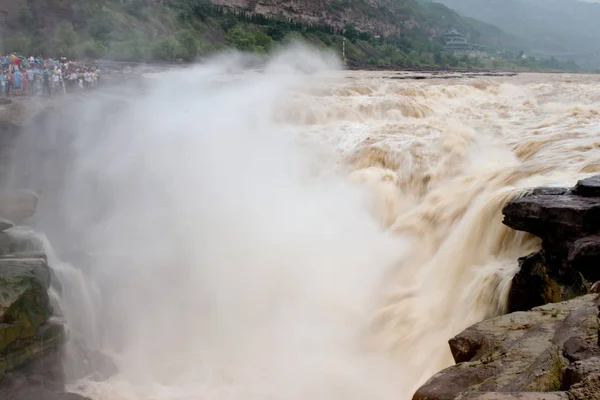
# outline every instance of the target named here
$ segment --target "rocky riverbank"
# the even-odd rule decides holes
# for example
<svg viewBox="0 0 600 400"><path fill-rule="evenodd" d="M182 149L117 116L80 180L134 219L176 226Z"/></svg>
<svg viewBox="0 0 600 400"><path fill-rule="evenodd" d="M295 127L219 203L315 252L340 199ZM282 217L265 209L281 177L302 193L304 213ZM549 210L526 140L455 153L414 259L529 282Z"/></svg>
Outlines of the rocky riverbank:
<svg viewBox="0 0 600 400"><path fill-rule="evenodd" d="M600 284L591 285L600 279L600 175L579 181L574 188L536 188L520 198L510 201L503 209L504 223L514 229L531 233L542 239L542 249L519 260L520 270L513 279L508 301L510 313L472 326L449 341L450 349L457 364L442 371L434 376L414 394L414 400L600 400L600 295L587 293L600 291Z"/></svg>

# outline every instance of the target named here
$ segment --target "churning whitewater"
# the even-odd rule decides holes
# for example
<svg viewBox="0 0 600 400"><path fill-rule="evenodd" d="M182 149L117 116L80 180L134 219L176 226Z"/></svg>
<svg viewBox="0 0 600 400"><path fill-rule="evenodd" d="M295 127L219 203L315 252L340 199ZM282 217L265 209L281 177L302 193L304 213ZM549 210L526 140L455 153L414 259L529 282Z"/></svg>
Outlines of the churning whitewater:
<svg viewBox="0 0 600 400"><path fill-rule="evenodd" d="M70 389L97 400L365 400L407 400L428 377L453 363L446 340L473 323L503 312L510 280L517 269L517 259L540 246L537 239L502 226L501 208L509 199L537 185L571 185L585 175L600 172L600 151L597 143L600 78L588 76L523 75L519 77L416 81L398 80L392 72L342 72L336 61L325 55L297 47L273 57L262 70L248 70L246 57L231 54L196 67L148 77L143 92L88 99L77 125L78 136L63 202L71 231L79 232L79 245L95 257L83 280L61 263L59 276L70 298L60 302L73 336L113 356L119 372L106 382L88 377L75 381ZM67 356L67 371L77 371L77 357Z"/></svg>

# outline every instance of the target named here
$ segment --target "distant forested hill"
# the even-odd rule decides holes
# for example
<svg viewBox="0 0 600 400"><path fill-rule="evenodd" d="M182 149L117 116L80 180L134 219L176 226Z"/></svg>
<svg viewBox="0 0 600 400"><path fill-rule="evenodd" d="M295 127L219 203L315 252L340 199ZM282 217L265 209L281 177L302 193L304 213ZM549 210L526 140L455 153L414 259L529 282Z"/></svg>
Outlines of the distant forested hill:
<svg viewBox="0 0 600 400"><path fill-rule="evenodd" d="M526 47L539 54L561 58L572 58L580 64L600 68L600 54L595 53L600 49L600 3L596 3L574 0L436 0L458 11L464 16L474 18L495 25L519 39Z"/></svg>

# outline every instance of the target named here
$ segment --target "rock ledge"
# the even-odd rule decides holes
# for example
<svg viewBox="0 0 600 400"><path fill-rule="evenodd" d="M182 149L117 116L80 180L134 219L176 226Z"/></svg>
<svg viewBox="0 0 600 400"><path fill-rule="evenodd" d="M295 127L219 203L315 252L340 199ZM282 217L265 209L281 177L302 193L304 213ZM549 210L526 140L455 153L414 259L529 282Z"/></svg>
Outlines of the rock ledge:
<svg viewBox="0 0 600 400"><path fill-rule="evenodd" d="M450 340L450 348L457 364L442 371L434 376L414 394L413 400L567 400L600 400L600 348L598 344L598 308L596 295L588 295L569 301L544 305L527 312L518 312L502 316L476 324Z"/></svg>

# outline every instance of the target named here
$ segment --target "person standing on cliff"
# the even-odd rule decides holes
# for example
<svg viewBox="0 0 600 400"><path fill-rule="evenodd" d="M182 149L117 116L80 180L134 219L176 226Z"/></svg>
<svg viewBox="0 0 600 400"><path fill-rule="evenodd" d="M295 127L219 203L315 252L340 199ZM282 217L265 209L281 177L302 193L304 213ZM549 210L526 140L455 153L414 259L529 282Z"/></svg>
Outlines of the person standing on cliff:
<svg viewBox="0 0 600 400"><path fill-rule="evenodd" d="M13 83L14 95L19 97L22 93L23 76L20 70L20 69L17 68L13 75Z"/></svg>
<svg viewBox="0 0 600 400"><path fill-rule="evenodd" d="M10 70L8 69L4 71L5 83L5 93L6 97L9 97L10 96L11 86L11 77Z"/></svg>
<svg viewBox="0 0 600 400"><path fill-rule="evenodd" d="M33 64L31 61L28 66L28 68L26 72L27 78L29 84L28 89L28 94L32 97L35 93L35 72L33 68Z"/></svg>
<svg viewBox="0 0 600 400"><path fill-rule="evenodd" d="M51 97L51 77L48 68L45 68L42 74L43 80L43 95L48 95L48 97Z"/></svg>
<svg viewBox="0 0 600 400"><path fill-rule="evenodd" d="M23 90L22 93L23 95L27 95L29 86L28 76L25 70L24 70L22 71L21 71L23 79L22 90Z"/></svg>

